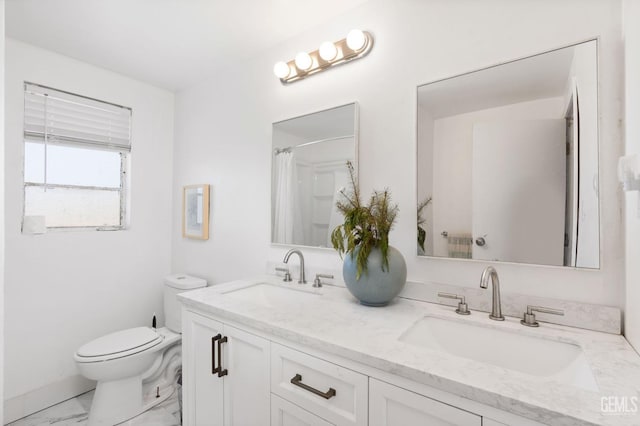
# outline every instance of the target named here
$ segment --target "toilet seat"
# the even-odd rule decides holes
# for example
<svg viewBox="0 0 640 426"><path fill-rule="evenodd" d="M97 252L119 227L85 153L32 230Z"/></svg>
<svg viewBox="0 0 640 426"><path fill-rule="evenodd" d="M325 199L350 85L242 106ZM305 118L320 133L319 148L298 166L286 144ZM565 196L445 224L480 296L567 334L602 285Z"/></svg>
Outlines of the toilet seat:
<svg viewBox="0 0 640 426"><path fill-rule="evenodd" d="M133 355L146 350L162 343L164 337L151 328L147 327L137 327L112 333L91 341L83 346L76 352L75 357L76 361L84 363L102 362L114 359Z"/></svg>

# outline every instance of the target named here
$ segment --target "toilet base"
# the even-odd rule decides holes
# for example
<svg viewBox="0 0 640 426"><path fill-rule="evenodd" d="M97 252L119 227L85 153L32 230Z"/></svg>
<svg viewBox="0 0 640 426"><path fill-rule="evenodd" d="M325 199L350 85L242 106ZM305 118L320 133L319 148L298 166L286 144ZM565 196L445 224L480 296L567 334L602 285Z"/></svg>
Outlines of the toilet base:
<svg viewBox="0 0 640 426"><path fill-rule="evenodd" d="M105 426L118 424L131 418L138 414L142 406L142 380L141 376L136 376L118 380L98 382L89 414L88 426Z"/></svg>
<svg viewBox="0 0 640 426"><path fill-rule="evenodd" d="M159 397L150 396L143 400L142 389L142 376L106 382L99 382L96 388L93 400L89 414L88 426L110 426L125 422L143 413L168 399L175 391L175 387L170 392L165 388Z"/></svg>

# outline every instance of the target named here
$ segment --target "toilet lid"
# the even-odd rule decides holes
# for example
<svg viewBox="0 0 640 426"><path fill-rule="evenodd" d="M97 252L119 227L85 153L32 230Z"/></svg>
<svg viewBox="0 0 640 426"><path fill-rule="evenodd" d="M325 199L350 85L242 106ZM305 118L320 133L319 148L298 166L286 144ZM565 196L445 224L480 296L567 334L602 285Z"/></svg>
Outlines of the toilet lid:
<svg viewBox="0 0 640 426"><path fill-rule="evenodd" d="M77 355L81 357L103 357L146 347L154 346L161 340L161 336L155 331L148 327L137 327L116 332L109 334L94 340L84 345L77 351Z"/></svg>

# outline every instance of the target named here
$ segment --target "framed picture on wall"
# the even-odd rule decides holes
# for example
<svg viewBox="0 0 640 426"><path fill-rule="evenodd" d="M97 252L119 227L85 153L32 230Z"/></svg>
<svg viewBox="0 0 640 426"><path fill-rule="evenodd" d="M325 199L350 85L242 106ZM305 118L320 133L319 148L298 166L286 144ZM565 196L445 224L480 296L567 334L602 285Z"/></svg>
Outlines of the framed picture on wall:
<svg viewBox="0 0 640 426"><path fill-rule="evenodd" d="M208 240L209 236L209 200L210 186L207 184L201 184L199 185L190 185L183 187L183 208L182 233L184 238L198 239L203 240Z"/></svg>

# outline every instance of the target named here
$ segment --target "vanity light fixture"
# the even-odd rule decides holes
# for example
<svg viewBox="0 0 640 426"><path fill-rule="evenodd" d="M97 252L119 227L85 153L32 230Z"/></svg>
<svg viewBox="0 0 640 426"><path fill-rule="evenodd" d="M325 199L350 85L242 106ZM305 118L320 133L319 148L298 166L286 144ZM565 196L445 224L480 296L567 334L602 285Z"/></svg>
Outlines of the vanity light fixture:
<svg viewBox="0 0 640 426"><path fill-rule="evenodd" d="M313 63L313 60L309 54L305 52L300 52L296 55L295 60L295 65L299 70L306 71L310 69Z"/></svg>
<svg viewBox="0 0 640 426"><path fill-rule="evenodd" d="M322 59L326 61L332 61L336 57L338 52L336 47L334 43L329 41L324 41L320 46L319 50L319 54Z"/></svg>
<svg viewBox="0 0 640 426"><path fill-rule="evenodd" d="M277 62L274 66L273 70L275 75L280 79L283 84L294 82L334 66L339 65L364 56L369 53L373 45L373 38L370 33L362 30L354 29L349 32L346 38L333 42L327 41L323 42L317 50L310 52L301 52L296 55L295 59L287 62Z"/></svg>
<svg viewBox="0 0 640 426"><path fill-rule="evenodd" d="M356 29L349 31L346 40L347 46L352 50L356 51L360 49L365 46L366 42L366 36L363 31Z"/></svg>
<svg viewBox="0 0 640 426"><path fill-rule="evenodd" d="M280 61L275 64L273 69L274 73L277 77L282 79L288 77L290 74L290 68L288 64L286 62Z"/></svg>

